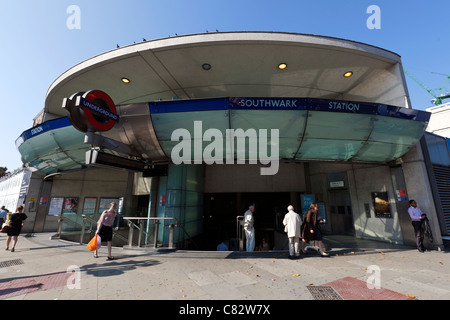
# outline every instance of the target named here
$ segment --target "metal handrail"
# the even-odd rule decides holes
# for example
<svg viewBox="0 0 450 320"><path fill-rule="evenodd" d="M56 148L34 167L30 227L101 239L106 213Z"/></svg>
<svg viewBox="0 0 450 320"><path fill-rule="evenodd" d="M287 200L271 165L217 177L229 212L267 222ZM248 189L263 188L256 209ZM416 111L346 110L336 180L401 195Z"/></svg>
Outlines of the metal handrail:
<svg viewBox="0 0 450 320"><path fill-rule="evenodd" d="M58 220L58 229L57 234L52 237L57 237L61 238L62 231L62 227L64 222L69 225L77 227L81 227L80 239L79 243L83 245L84 236L86 232L86 221L90 223L89 229L89 233L91 234L93 233L92 224L96 225L97 221L93 219L89 216L85 214L81 214L82 219L82 223L81 224L72 220L68 219L64 219L63 215L60 216ZM118 233L117 234L118 227L114 228L113 229L113 237L117 237L126 242L129 240L127 239Z"/></svg>
<svg viewBox="0 0 450 320"><path fill-rule="evenodd" d="M155 220L154 233L154 248L157 248L157 243L160 220L174 220L176 224L169 224L169 247L170 249L174 248L173 239L173 233L175 227L180 227L189 239L190 238L198 249L198 246L186 230L183 225L179 222L177 218L171 217L123 217L124 220L128 220L130 228L129 239L132 239L133 234L134 230L133 229L132 224L138 226L130 220L145 220L149 221L151 220ZM139 231L139 235L138 246L139 248L141 246L142 234L147 233L143 229L138 227ZM147 239L147 235L146 236Z"/></svg>
<svg viewBox="0 0 450 320"><path fill-rule="evenodd" d="M90 232L92 232L92 224L97 224L97 221L91 217L85 214L82 214L83 221L81 238L80 239L80 245L82 242L85 230L85 221L87 221L91 223ZM119 227L119 225L118 223L116 228L113 228L113 237L117 237L126 242L129 240L127 239L115 231L118 231Z"/></svg>
<svg viewBox="0 0 450 320"><path fill-rule="evenodd" d="M142 238L144 232L146 238L148 237L147 233L139 222L139 221L144 220L150 221L155 220L154 235L154 248L157 248L158 232L160 220L172 220L176 222L169 225L169 247L170 249L174 248L173 240L174 240L174 227L180 227L186 235L194 244L198 249L198 246L180 222L176 218L166 217L156 218L158 217L123 217L123 219L128 221L129 230L128 239L116 232L120 227L113 228L113 235L128 243L129 248L133 246L133 241L134 229L139 230L139 236L137 246L141 248ZM82 213L82 224L69 219L64 219L64 217L60 215L58 222L59 223L57 237L61 237L63 222L68 223L73 226L77 226L81 227L80 244L83 244L84 236L86 232L86 222L90 223L90 226L88 227L89 233L93 233L92 225L96 225L97 221L88 215ZM137 219L138 223L132 222Z"/></svg>

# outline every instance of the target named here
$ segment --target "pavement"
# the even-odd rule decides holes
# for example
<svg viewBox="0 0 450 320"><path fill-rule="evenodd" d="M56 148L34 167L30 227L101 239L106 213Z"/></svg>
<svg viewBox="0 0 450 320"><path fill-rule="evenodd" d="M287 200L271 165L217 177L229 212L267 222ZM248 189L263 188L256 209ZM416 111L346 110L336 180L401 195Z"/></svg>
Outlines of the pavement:
<svg viewBox="0 0 450 320"><path fill-rule="evenodd" d="M240 252L213 252L170 250L144 250L113 248L114 261L107 261L106 247L99 250L99 258L94 258L86 246L51 238L50 232L19 237L15 252L6 251L6 234L0 234L0 300L140 300L177 301L177 306L186 304L186 310L177 307L174 312L188 312L188 307L205 301L251 301L335 300L450 300L450 256L448 251L433 250L422 253L412 248L371 241L366 243L362 240L352 247L339 247L339 241L323 239L330 253L330 257L320 257L312 247L306 255L296 260L289 260L287 251L277 251L246 253ZM216 311L226 313L225 307Z"/></svg>

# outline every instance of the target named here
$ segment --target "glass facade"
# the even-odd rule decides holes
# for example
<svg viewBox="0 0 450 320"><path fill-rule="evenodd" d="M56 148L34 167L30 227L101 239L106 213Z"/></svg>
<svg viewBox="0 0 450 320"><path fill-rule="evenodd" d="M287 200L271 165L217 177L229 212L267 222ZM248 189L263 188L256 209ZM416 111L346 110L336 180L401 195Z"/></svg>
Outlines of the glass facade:
<svg viewBox="0 0 450 320"><path fill-rule="evenodd" d="M425 137L430 157L431 163L444 166L450 166L450 147L449 143L450 139L429 133L425 133Z"/></svg>
<svg viewBox="0 0 450 320"><path fill-rule="evenodd" d="M174 242L177 243L190 237L194 237L202 232L203 216L203 191L204 167L201 165L169 165L169 174L167 178L167 196L165 206L164 217L176 218L183 228L175 228L176 232L174 235ZM164 242L168 243L169 232L164 232ZM168 222L173 224L173 221Z"/></svg>

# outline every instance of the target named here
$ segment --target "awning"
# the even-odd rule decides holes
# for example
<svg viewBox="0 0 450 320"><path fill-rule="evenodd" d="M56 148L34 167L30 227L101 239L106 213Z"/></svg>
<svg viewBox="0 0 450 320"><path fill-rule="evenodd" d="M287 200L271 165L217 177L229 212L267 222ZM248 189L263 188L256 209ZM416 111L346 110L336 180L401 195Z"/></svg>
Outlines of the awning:
<svg viewBox="0 0 450 320"><path fill-rule="evenodd" d="M159 102L150 103L150 110L155 131L162 148L167 156L171 158L172 150L183 139L171 136L176 129L184 128L189 132L192 140L191 155L195 153L194 147L195 141L202 140L203 151L211 144L212 139L206 139L202 135L210 129L218 129L225 140L227 130L241 130L248 133L245 140L245 145L234 142L234 156L245 153L248 160L252 144L259 145L249 130L255 130L257 136L265 130L270 137L270 130L279 130L279 158L295 160L324 160L366 162L388 162L399 158L411 149L421 138L427 126L430 116L428 112L380 104L358 102L303 98L223 98L195 100ZM268 150L275 142L268 139ZM223 156L227 147L224 142ZM199 136L199 123L202 131Z"/></svg>
<svg viewBox="0 0 450 320"><path fill-rule="evenodd" d="M149 114L127 119L126 125L119 123L114 132L126 131L128 136L145 136L144 130L152 129L165 155L166 161L172 161L174 147L178 153L181 141L189 145L192 164L196 160L208 164L207 155L212 155L216 160L218 155L225 161L231 152L233 159L247 161L261 159L261 149L269 157L276 148L279 159L294 161L332 161L385 163L400 158L412 148L423 136L430 117L428 112L380 104L358 102L303 98L216 98L196 100L179 100L148 103ZM44 123L26 131L17 139L16 144L22 156L22 161L47 174L79 168L85 165L85 153L90 147L84 144L84 133L77 131L66 117ZM145 121L143 117L148 117L148 126L133 125L132 121ZM150 162L154 160L150 154L142 154ZM218 149L217 138L221 138L222 150ZM234 135L233 144L227 138L230 133ZM128 105L127 110L133 109L133 105Z"/></svg>
<svg viewBox="0 0 450 320"><path fill-rule="evenodd" d="M84 134L73 127L67 117L49 121L25 131L16 141L16 145L22 157L22 162L31 166L46 174L80 168L85 164L85 154L89 147L84 144Z"/></svg>

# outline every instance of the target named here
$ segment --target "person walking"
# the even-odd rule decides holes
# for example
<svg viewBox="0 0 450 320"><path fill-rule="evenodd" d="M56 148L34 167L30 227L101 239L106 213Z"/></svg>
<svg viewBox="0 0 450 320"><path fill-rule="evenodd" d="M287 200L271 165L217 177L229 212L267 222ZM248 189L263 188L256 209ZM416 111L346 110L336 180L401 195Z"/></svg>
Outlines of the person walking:
<svg viewBox="0 0 450 320"><path fill-rule="evenodd" d="M424 238L424 235L422 227L423 219L427 216L423 214L423 213L417 206L417 204L415 200L410 200L409 203L410 203L410 207L408 208L408 212L410 216L414 230L416 239L416 243L418 251L424 253L425 249L423 242Z"/></svg>
<svg viewBox="0 0 450 320"><path fill-rule="evenodd" d="M10 216L9 223L9 228L7 232L6 250L9 250L9 246L11 242L12 239L13 241L13 245L11 249L11 253L15 251L15 247L17 243L19 234L21 233L22 228L24 225L27 218L27 216L23 211L24 207L22 205L17 207L16 212Z"/></svg>
<svg viewBox="0 0 450 320"><path fill-rule="evenodd" d="M325 222L322 218L319 222L317 219L318 207L317 203L312 203L309 210L306 214L305 221L305 225L302 232L302 253L307 254L304 248L306 241L310 241L314 240L318 242L320 255L323 257L328 257L329 255L324 251L323 247L322 236L319 228L319 224Z"/></svg>
<svg viewBox="0 0 450 320"><path fill-rule="evenodd" d="M246 251L249 252L253 252L255 247L255 236L254 223L254 219L253 214L255 209L254 205L250 205L248 210L244 213L244 228L246 240Z"/></svg>
<svg viewBox="0 0 450 320"><path fill-rule="evenodd" d="M97 223L97 227L96 234L100 237L102 242L107 242L108 255L107 260L113 260L112 252L112 240L113 232L112 228L117 214L115 210L116 206L116 202L111 202L109 210L105 210L102 214ZM98 259L98 250L95 250L94 257Z"/></svg>
<svg viewBox="0 0 450 320"><path fill-rule="evenodd" d="M4 222L5 223L7 219L7 215L8 211L5 207L6 206L2 206L0 210L0 226L2 226Z"/></svg>
<svg viewBox="0 0 450 320"><path fill-rule="evenodd" d="M283 220L283 225L285 225L285 230L287 234L289 241L289 259L297 259L300 257L299 250L299 241L301 234L300 232L301 222L300 216L295 212L293 206L289 204L288 208L288 212L285 216Z"/></svg>

